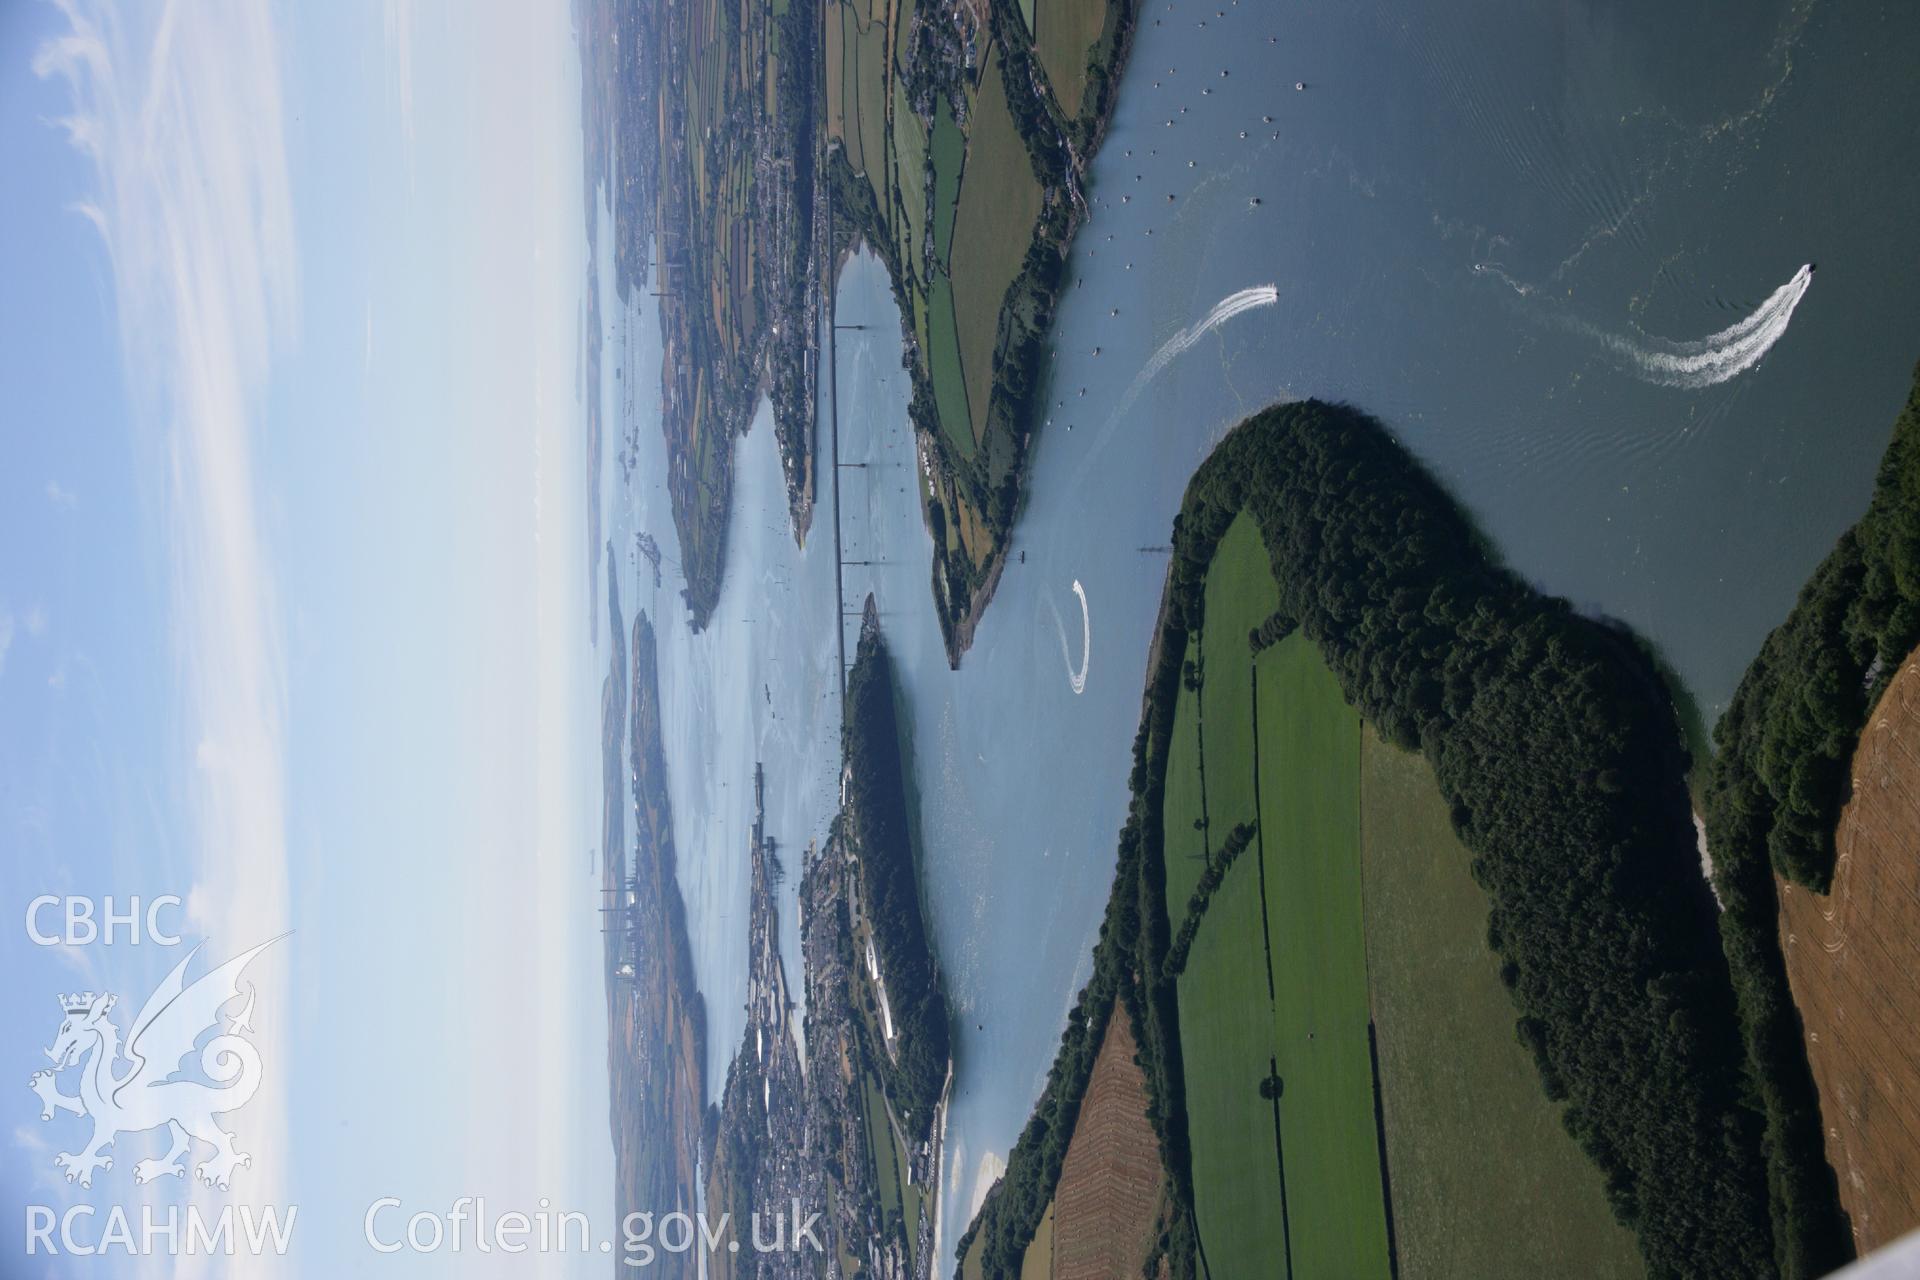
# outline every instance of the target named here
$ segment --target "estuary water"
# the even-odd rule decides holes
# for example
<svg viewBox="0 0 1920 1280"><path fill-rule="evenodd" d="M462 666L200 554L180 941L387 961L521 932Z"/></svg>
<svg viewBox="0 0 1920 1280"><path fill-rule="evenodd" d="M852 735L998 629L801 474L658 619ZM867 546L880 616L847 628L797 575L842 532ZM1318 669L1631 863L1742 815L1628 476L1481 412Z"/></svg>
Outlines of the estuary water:
<svg viewBox="0 0 1920 1280"><path fill-rule="evenodd" d="M1435 470L1517 571L1587 611L1624 619L1655 643L1709 724L1810 570L1860 510L1920 349L1920 265L1906 230L1920 193L1920 82L1895 52L1920 35L1920 10L1894 5L1224 3L1149 5L1088 193L1092 206L1057 329L1048 412L1003 583L959 672L946 669L928 596L929 540L915 507L896 319L878 264L857 258L841 281L839 344L842 457L870 467L842 472L848 559L848 599L875 590L906 687L924 832L926 893L955 1008L957 1058L940 1247L951 1246L1031 1109L1087 962L1107 892L1170 524L1187 477L1222 433L1261 405L1309 395L1366 407Z"/></svg>
<svg viewBox="0 0 1920 1280"><path fill-rule="evenodd" d="M610 426L599 478L627 626L642 608L656 625L664 750L677 851L677 875L686 908L694 966L707 1011L706 1081L709 1101L717 1101L746 1024L750 862L756 766L765 767L765 824L786 873L776 887L781 952L796 1006L792 1025L804 1051L798 885L806 848L823 842L838 805L840 710L838 694L830 491L814 515L825 535L797 547L789 527L782 474L768 406L763 402L749 434L736 442L728 567L719 603L705 632L693 634L680 592L685 586L664 478L668 473L660 422L660 328L656 300L643 292L620 304L610 269L603 265L598 283L605 317L599 390ZM635 544L638 533L652 534L663 553L660 586ZM600 244L611 243L610 217L602 206Z"/></svg>
<svg viewBox="0 0 1920 1280"><path fill-rule="evenodd" d="M1028 490L1003 582L959 671L948 670L931 609L928 536L918 510L896 314L878 261L860 254L842 272L836 344L842 461L846 571L848 608L875 592L907 705L930 921L954 1005L957 1063L940 1219L943 1258L1028 1116L1087 965L1110 879L1169 527L1187 478L1218 437L1255 408L1302 395L1350 401L1373 412L1442 478L1517 571L1590 612L1623 618L1655 644L1710 723L1810 569L1860 511L1920 347L1920 262L1909 241L1920 197L1920 82L1898 55L1920 32L1913 6L1814 4L1243 3L1148 4L1088 195L1095 213L1078 240ZM772 831L794 855L831 817L838 751L829 483L804 551L786 533L775 443L764 420L739 445L732 546L722 604L708 634L687 633L673 564L659 593L628 564L632 532L645 528L673 555L657 423L658 345L647 306L634 306L610 330L602 393L621 401L614 365L641 384L610 421L633 430L634 481L608 475L609 519L624 580L662 625L662 669L682 881L711 1020L709 1079L716 1084L740 1035L752 762L767 761Z"/></svg>

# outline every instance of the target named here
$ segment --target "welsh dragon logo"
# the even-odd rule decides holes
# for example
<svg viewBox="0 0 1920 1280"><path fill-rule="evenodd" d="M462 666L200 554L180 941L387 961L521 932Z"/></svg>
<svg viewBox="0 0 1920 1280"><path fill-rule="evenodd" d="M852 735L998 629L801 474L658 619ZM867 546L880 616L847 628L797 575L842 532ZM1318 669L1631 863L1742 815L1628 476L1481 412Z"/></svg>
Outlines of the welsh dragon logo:
<svg viewBox="0 0 1920 1280"><path fill-rule="evenodd" d="M137 1183L185 1174L185 1161L197 1141L213 1148L212 1155L194 1167L200 1182L225 1191L236 1168L252 1162L214 1118L244 1106L255 1095L262 1077L261 1057L244 1033L252 1030L255 991L247 984L244 1005L236 1015L221 1012L241 995L240 974L276 938L246 951L188 984L184 976L199 947L182 960L149 996L123 1040L110 1015L118 1000L113 994L80 993L61 997L64 1020L48 1054L54 1067L34 1073L29 1084L43 1102L42 1121L62 1110L93 1119L92 1137L80 1151L53 1157L69 1181L90 1188L95 1171L112 1169L114 1159L102 1153L120 1136L166 1127L172 1143L163 1158L138 1160L133 1170ZM181 1075L185 1061L208 1030L217 1031L199 1051L197 1064L209 1083ZM61 1093L57 1078L71 1068L79 1069L78 1095Z"/></svg>

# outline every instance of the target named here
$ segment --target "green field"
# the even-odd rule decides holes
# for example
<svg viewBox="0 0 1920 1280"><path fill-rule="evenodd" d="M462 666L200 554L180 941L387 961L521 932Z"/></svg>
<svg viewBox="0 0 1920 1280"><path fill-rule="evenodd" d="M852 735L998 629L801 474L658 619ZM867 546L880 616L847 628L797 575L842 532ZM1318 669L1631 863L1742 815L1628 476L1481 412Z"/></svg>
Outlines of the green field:
<svg viewBox="0 0 1920 1280"><path fill-rule="evenodd" d="M829 10L825 63L829 112L828 133L843 142L851 169L868 177L880 208L892 224L893 214L890 194L893 177L887 147L887 111L891 85L884 18L868 18L866 3L840 3Z"/></svg>
<svg viewBox="0 0 1920 1280"><path fill-rule="evenodd" d="M1258 838L1226 874L1205 915L1178 986L1196 1217L1214 1275L1288 1275L1317 1276L1387 1276L1389 1210L1400 1274L1443 1277L1632 1276L1643 1274L1633 1234L1613 1220L1597 1171L1567 1135L1513 1029L1516 1014L1485 941L1487 908L1426 760L1383 743L1348 705L1312 640L1297 632L1249 661L1248 633L1272 613L1277 594L1253 518L1243 513L1222 539L1206 576L1204 626L1186 656L1203 656L1200 694L1183 686L1175 704L1162 810L1169 924L1177 928L1204 867L1195 819L1209 812L1208 843L1216 855L1235 824L1259 812ZM1270 1057L1284 1084L1277 1158L1272 1104L1258 1095ZM1370 1018L1378 1034L1378 1118ZM1290 1240L1281 1228L1282 1178ZM1382 1130L1389 1177L1382 1183Z"/></svg>
<svg viewBox="0 0 1920 1280"><path fill-rule="evenodd" d="M1204 795L1201 781L1199 747L1199 698L1183 687L1176 700L1171 749L1168 758L1163 806L1163 822L1166 875L1165 901L1170 930L1177 930L1186 913L1187 905L1203 869L1204 837L1194 824L1204 816ZM1190 638L1187 644L1188 661L1199 652L1197 643Z"/></svg>
<svg viewBox="0 0 1920 1280"><path fill-rule="evenodd" d="M896 1153L903 1179L901 1186L904 1228L907 1240L907 1251L910 1267L918 1272L919 1228L921 1216L926 1210L926 1194L924 1185L905 1180L908 1156L904 1149L896 1146Z"/></svg>
<svg viewBox="0 0 1920 1280"><path fill-rule="evenodd" d="M1384 1195L1369 1043L1367 977L1360 862L1360 723L1312 642L1297 632L1258 658L1260 848L1266 872L1268 925L1275 988L1274 1039L1279 1072L1288 1085L1281 1106L1295 1268L1305 1276L1386 1276L1388 1264Z"/></svg>
<svg viewBox="0 0 1920 1280"><path fill-rule="evenodd" d="M1297 634L1252 660L1247 635L1270 615L1278 597L1253 519L1243 514L1223 538L1207 575L1201 695L1179 694L1168 778L1188 777L1204 751L1204 795L1215 849L1237 822L1260 818L1257 842L1232 866L1212 900L1178 986L1196 1213L1207 1260L1218 1275L1386 1276L1388 1254L1368 1037L1368 1010L1359 862L1359 723L1311 643ZM1181 914L1198 871L1191 857L1191 785L1170 783L1165 820L1169 910ZM1258 1089L1275 1066L1285 1084L1276 1139L1275 1110ZM1197 701L1202 715L1199 742L1182 733L1184 704ZM1291 1239L1281 1226L1282 1179ZM1258 705L1257 790L1254 708Z"/></svg>
<svg viewBox="0 0 1920 1280"><path fill-rule="evenodd" d="M951 250L954 309L975 441L985 440L988 404L993 382L993 360L1003 300L1020 271L1042 208L1042 197L1025 144L1011 116L997 49L988 55L975 99Z"/></svg>
<svg viewBox="0 0 1920 1280"><path fill-rule="evenodd" d="M1499 962L1485 944L1487 908L1425 758L1390 746L1368 729L1362 746L1363 852L1368 961L1378 1036L1398 1251L1403 1274L1526 1278L1549 1275L1624 1277L1643 1275L1634 1235L1611 1217L1598 1171L1565 1134L1558 1106L1546 1100L1531 1058L1514 1037L1515 1008L1498 975Z"/></svg>
<svg viewBox="0 0 1920 1280"><path fill-rule="evenodd" d="M1203 638L1204 671L1200 699L1210 844L1216 851L1236 824L1256 821L1253 763L1252 668L1248 635L1272 614L1278 603L1278 594L1255 521L1243 514L1227 532L1208 573Z"/></svg>
<svg viewBox="0 0 1920 1280"><path fill-rule="evenodd" d="M916 340L920 345L922 352L928 350L930 342L929 329L927 292L924 287L914 286L908 290L912 305L914 332Z"/></svg>
<svg viewBox="0 0 1920 1280"><path fill-rule="evenodd" d="M897 1215L903 1229L909 1261L917 1268L918 1224L926 1199L924 1188L910 1181L910 1159L889 1119L880 1085L870 1074L864 1077L865 1110L869 1148L873 1160L875 1181L879 1189L883 1221L890 1221Z"/></svg>
<svg viewBox="0 0 1920 1280"><path fill-rule="evenodd" d="M894 21L895 29L895 48L894 52L897 64L903 67L908 63L911 51L909 37L915 6L915 0L900 0Z"/></svg>
<svg viewBox="0 0 1920 1280"><path fill-rule="evenodd" d="M905 220L902 239L906 251L904 258L905 268L917 276L922 271L920 253L925 237L926 136L919 119L910 109L903 80L895 79L890 134L896 153L895 192Z"/></svg>
<svg viewBox="0 0 1920 1280"><path fill-rule="evenodd" d="M871 130L862 119L862 83L870 69L862 66L863 41L860 30L860 18L854 4L840 5L842 40L842 84L843 138L848 150L848 158L856 172L871 176L872 167L880 161L878 155L868 156L866 146ZM876 192L882 189L883 183L874 182Z"/></svg>
<svg viewBox="0 0 1920 1280"><path fill-rule="evenodd" d="M967 400L968 391L962 368L954 315L953 292L946 273L936 270L928 294L929 369L942 428L962 457L970 458L974 451Z"/></svg>
<svg viewBox="0 0 1920 1280"><path fill-rule="evenodd" d="M1164 822L1167 869L1166 903L1171 925L1177 929L1204 868L1203 850L1217 852L1236 823L1255 821L1252 765L1251 676L1247 635L1274 611L1278 596L1253 520L1242 517L1228 532L1207 576L1204 635L1189 644L1188 661L1198 661L1206 676L1200 697L1183 687L1176 702L1172 752L1168 760ZM1208 775L1203 789L1201 728L1204 717L1204 753L1245 763ZM1210 822L1204 837L1193 825L1204 813Z"/></svg>
<svg viewBox="0 0 1920 1280"><path fill-rule="evenodd" d="M954 118L947 99L943 95L938 99L930 148L935 170L934 231L936 255L943 264L950 262L955 218L966 151L966 138Z"/></svg>
<svg viewBox="0 0 1920 1280"><path fill-rule="evenodd" d="M884 22L877 19L865 24L858 33L857 56L848 60L857 99L858 125L865 168L882 210L890 210L892 175L888 160L886 132L887 124L889 50Z"/></svg>
<svg viewBox="0 0 1920 1280"><path fill-rule="evenodd" d="M1047 75L1066 114L1071 117L1079 113L1087 81L1088 56L1103 32L1107 10L1107 0L1037 0L1037 14L1030 11L1026 14L1030 30L1036 19L1035 46Z"/></svg>
<svg viewBox="0 0 1920 1280"><path fill-rule="evenodd" d="M899 1167L898 1146L886 1113L885 1104L878 1082L870 1075L864 1077L863 1087L868 1145L874 1168L875 1183L879 1190L883 1220L901 1214L903 1201L902 1188L904 1178Z"/></svg>
<svg viewBox="0 0 1920 1280"><path fill-rule="evenodd" d="M1280 1208L1281 1190L1270 1104L1257 1093L1273 1052L1273 1006L1267 994L1257 863L1251 850L1234 864L1212 902L1179 983L1180 1025L1198 1231L1210 1265L1221 1276L1286 1276ZM1294 1081L1296 1091L1308 1088L1305 1081Z"/></svg>
<svg viewBox="0 0 1920 1280"><path fill-rule="evenodd" d="M823 34L824 56L824 92L826 103L826 126L828 138L846 143L848 133L845 117L845 106L847 71L845 63L846 43L844 35L846 19L845 10L829 10Z"/></svg>

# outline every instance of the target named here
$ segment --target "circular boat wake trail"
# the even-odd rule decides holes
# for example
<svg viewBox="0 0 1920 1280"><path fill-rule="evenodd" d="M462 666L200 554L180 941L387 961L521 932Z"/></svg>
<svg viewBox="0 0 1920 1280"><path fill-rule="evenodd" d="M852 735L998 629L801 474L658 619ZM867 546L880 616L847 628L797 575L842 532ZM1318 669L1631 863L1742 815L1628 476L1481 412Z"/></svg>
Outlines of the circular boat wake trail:
<svg viewBox="0 0 1920 1280"><path fill-rule="evenodd" d="M1632 374L1655 385L1697 390L1728 381L1756 366L1786 331L1795 310L1810 287L1815 267L1806 263L1751 314L1729 327L1697 341L1677 342L1656 338L1617 334L1575 318L1561 317L1563 323L1598 342Z"/></svg>
<svg viewBox="0 0 1920 1280"><path fill-rule="evenodd" d="M1084 692L1090 659L1090 617L1086 594L1081 582L1075 578L1071 588L1078 598L1082 614L1082 644L1080 661L1076 671L1063 618L1050 596L1045 597L1046 606L1054 621L1069 682L1076 696Z"/></svg>

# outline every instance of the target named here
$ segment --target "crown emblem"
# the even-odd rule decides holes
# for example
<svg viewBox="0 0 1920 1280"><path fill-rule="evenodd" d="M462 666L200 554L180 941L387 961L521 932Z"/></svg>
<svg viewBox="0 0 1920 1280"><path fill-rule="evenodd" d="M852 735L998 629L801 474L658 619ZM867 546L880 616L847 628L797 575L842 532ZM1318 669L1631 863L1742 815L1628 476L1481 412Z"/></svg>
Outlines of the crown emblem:
<svg viewBox="0 0 1920 1280"><path fill-rule="evenodd" d="M61 997L61 1002L64 1012L70 1015L83 1014L90 1011L94 1003L95 993L89 992L66 994Z"/></svg>

